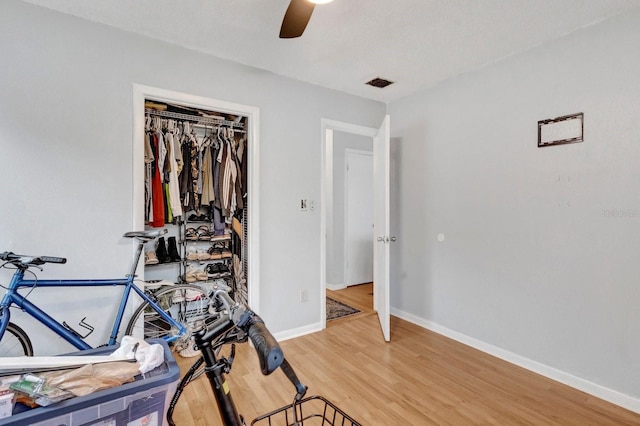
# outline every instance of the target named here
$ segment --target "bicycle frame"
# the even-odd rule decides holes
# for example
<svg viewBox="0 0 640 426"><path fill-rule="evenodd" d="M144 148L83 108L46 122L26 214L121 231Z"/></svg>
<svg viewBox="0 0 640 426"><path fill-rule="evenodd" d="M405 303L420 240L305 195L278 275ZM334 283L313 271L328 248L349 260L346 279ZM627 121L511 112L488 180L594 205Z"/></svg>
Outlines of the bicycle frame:
<svg viewBox="0 0 640 426"><path fill-rule="evenodd" d="M204 364L204 370L213 393L221 420L225 426L245 426L245 421L239 413L231 395L230 389L224 375L229 373L235 356L235 343L245 343L248 339L252 342L260 361L262 373L266 376L279 368L294 386L297 392L291 406L295 419L299 419L296 413L296 404L300 403L308 388L301 383L293 369L287 361L277 342L265 326L261 318L248 308L233 301L225 291L217 290L213 296L222 304L219 311L220 316L210 324L201 323L199 329L192 333L196 347L201 351L201 357L185 374L178 385L167 412L167 420L171 426L176 426L172 419L173 410L184 388L191 380L196 371ZM228 359L223 356L218 357L218 351L223 345L231 343L231 352ZM294 425L303 425L296 420ZM272 416L273 412L266 415Z"/></svg>
<svg viewBox="0 0 640 426"><path fill-rule="evenodd" d="M139 242L129 273L125 278L113 279L90 279L52 280L24 279L24 270L18 269L13 275L7 291L0 302L0 340L2 339L10 319L10 306L15 305L80 350L91 349L92 347L74 333L19 293L17 289L26 288L60 288L99 287L120 286L125 287L107 345L111 346L115 344L122 322L129 297L132 291L142 299L142 303L149 302L153 307L158 305L134 283L135 270L145 243ZM186 332L186 327L176 321L159 307L156 312L166 321L179 330L178 335L166 338L169 343L177 339Z"/></svg>
<svg viewBox="0 0 640 426"><path fill-rule="evenodd" d="M212 346L211 342L218 336L222 335L233 328L234 324L227 318L221 318L213 323L206 334L194 333L196 345L200 349L205 366L205 372L216 400L220 416L225 426L243 426L244 424L232 398L231 393L225 379L224 373L230 371L230 365L225 358L218 359Z"/></svg>

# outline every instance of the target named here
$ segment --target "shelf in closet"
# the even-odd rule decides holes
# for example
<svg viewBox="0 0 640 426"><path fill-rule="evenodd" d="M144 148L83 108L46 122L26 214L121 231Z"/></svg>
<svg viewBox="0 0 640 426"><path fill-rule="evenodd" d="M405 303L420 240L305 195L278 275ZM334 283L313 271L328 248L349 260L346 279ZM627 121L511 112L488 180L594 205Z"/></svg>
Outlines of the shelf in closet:
<svg viewBox="0 0 640 426"><path fill-rule="evenodd" d="M182 260L181 258L180 260L176 261L165 262L154 264L146 264L143 266L148 267L156 267L166 265L177 265L181 264Z"/></svg>

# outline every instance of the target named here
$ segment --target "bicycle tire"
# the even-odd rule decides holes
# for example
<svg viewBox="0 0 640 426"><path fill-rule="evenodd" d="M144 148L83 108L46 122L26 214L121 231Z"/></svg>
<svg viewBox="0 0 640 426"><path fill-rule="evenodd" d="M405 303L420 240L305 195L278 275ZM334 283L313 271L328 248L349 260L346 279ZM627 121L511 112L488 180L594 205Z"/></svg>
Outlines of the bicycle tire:
<svg viewBox="0 0 640 426"><path fill-rule="evenodd" d="M209 296L206 290L196 285L186 284L179 284L170 286L165 286L153 292L151 297L156 306L151 305L147 300L137 308L127 325L126 334L138 337L142 335L144 339L178 337L173 344L178 350L186 348L190 341L194 323L199 320L208 322L217 316L216 311L212 309L213 301ZM187 328L187 332L182 336L178 336L178 330L171 326L156 313L158 308L168 313L177 322L182 324Z"/></svg>
<svg viewBox="0 0 640 426"><path fill-rule="evenodd" d="M2 339L0 342L0 357L31 356L33 356L33 346L27 334L18 326L10 322L9 322L5 331Z"/></svg>

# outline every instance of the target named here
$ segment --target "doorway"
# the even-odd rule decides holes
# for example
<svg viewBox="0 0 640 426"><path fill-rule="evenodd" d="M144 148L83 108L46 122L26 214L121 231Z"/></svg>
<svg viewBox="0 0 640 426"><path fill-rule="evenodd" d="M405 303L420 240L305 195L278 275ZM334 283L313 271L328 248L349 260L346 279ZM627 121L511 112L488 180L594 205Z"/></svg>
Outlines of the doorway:
<svg viewBox="0 0 640 426"><path fill-rule="evenodd" d="M354 285L373 282L373 190L373 156L372 147L369 151L357 150L351 148L341 149L337 139L341 136L339 131L334 136L334 156L341 156L344 152L345 162L344 199L344 264L344 283L346 287ZM334 217L339 216L339 207L334 204ZM364 138L368 144L373 145L369 138ZM333 184L340 185L340 181L336 179Z"/></svg>
<svg viewBox="0 0 640 426"><path fill-rule="evenodd" d="M374 205L371 209L375 211L374 219L376 238L371 241L377 241L374 248L374 286L373 305L378 315L385 340L389 340L389 318L388 245L388 211L389 117L386 115L379 129L324 119L322 121L322 153L321 162L322 166L321 231L321 302L320 308L322 329L326 327L326 290L338 290L346 287L345 268L340 269L337 265L343 264L345 254L335 242L340 235L337 231L338 220L334 216L339 198L335 196L335 177L334 170L339 169L335 163L340 158L333 155L338 143L337 134L355 135L361 137L372 147L374 163Z"/></svg>

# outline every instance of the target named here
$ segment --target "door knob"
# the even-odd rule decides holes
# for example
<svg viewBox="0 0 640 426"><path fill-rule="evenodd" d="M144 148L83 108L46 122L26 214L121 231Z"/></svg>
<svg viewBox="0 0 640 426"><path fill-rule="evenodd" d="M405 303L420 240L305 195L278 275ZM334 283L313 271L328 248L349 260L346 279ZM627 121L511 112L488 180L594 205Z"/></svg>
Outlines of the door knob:
<svg viewBox="0 0 640 426"><path fill-rule="evenodd" d="M391 236L393 237L390 237L390 241L392 242L396 242L397 238L395 236Z"/></svg>
<svg viewBox="0 0 640 426"><path fill-rule="evenodd" d="M382 237L378 237L377 240L379 242L383 242L384 240L384 238Z"/></svg>

